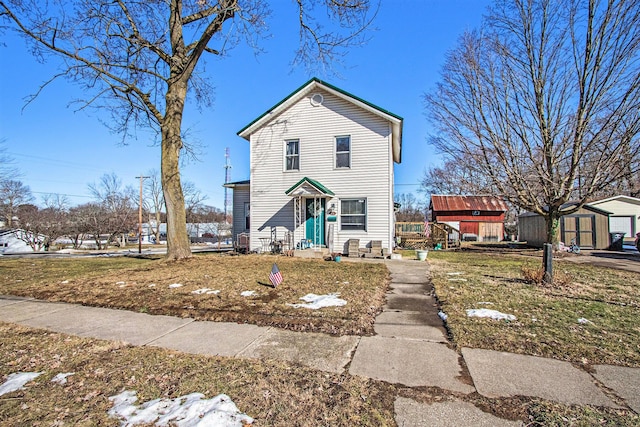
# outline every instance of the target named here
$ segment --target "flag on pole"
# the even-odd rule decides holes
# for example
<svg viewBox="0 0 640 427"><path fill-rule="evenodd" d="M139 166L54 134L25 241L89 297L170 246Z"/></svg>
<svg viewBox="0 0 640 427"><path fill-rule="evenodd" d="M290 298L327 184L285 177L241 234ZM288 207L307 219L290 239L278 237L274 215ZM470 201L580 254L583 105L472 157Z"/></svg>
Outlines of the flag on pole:
<svg viewBox="0 0 640 427"><path fill-rule="evenodd" d="M282 283L283 279L282 275L276 263L274 263L271 271L269 275L269 279L274 288L280 284Z"/></svg>

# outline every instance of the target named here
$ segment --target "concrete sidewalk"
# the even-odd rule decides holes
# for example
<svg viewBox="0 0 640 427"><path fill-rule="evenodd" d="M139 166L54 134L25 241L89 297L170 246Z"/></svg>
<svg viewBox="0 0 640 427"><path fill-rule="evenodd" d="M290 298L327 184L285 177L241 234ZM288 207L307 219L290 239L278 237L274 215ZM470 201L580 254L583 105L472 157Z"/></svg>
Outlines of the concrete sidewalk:
<svg viewBox="0 0 640 427"><path fill-rule="evenodd" d="M460 354L450 347L433 295L427 262L407 260L384 261L391 273L392 280L385 307L376 320L374 327L376 335L371 337L349 336L337 337L316 333L297 333L270 327L220 322L210 322L61 303L53 303L0 295L0 320L79 336L128 342L134 345L163 347L190 353L261 359L280 359L335 373L341 373L348 369L348 373L412 387L435 387L458 394L461 400L424 404L400 397L395 404L396 420L399 426L480 425L520 425L483 412L463 399L464 395L476 392L489 398L521 395L541 398L568 404L614 407L629 407L640 414L640 369L611 366L595 366L593 374L579 369L567 362L486 350L464 348Z"/></svg>

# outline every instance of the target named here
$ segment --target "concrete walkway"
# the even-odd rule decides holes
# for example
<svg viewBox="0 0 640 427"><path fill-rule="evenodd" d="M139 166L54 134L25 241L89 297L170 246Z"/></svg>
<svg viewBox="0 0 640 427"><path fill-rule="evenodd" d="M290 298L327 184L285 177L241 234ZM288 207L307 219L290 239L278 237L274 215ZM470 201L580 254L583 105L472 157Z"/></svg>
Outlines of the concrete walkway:
<svg viewBox="0 0 640 427"><path fill-rule="evenodd" d="M431 404L422 404L406 398L398 398L395 405L395 417L399 426L482 426L521 425L483 412L462 398L476 392L489 398L520 395L542 398L567 404L629 407L640 414L640 369L611 366L596 366L591 374L567 362L479 349L464 348L460 354L450 347L433 295L427 263L408 260L384 261L390 271L392 280L387 302L374 325L376 335L369 337L350 336L334 337L317 333L296 333L275 328L233 323L210 322L61 303L53 303L0 295L0 320L79 336L128 342L134 345L163 347L191 353L260 359L264 358L281 359L330 372L341 373L348 369L348 373L412 387L434 387L456 393L461 399Z"/></svg>

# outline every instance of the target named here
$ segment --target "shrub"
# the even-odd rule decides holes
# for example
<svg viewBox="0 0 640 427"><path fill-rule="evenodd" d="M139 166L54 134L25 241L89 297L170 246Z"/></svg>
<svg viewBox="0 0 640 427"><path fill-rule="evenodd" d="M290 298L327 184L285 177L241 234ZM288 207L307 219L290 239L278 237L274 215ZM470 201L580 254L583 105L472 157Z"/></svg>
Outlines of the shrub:
<svg viewBox="0 0 640 427"><path fill-rule="evenodd" d="M521 266L521 271L524 281L530 284L541 285L548 285L543 281L545 273L543 266L534 266L529 264L525 264ZM573 280L572 276L566 272L558 271L554 271L553 278L553 285L560 286L565 286L571 284Z"/></svg>

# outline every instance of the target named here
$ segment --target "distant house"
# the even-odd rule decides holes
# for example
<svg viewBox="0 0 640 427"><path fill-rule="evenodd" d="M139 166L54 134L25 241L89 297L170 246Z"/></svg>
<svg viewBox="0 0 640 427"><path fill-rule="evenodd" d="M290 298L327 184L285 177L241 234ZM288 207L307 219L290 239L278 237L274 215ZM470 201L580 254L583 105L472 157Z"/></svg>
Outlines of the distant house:
<svg viewBox="0 0 640 427"><path fill-rule="evenodd" d="M20 237L27 235L33 235L29 232L21 229L5 229L0 231L0 253L15 253L34 252L31 246ZM42 241L43 243L46 236L41 236Z"/></svg>
<svg viewBox="0 0 640 427"><path fill-rule="evenodd" d="M636 232L640 232L640 199L627 196L620 195L588 203L590 205L605 210L611 213L609 217L609 233L620 232L626 233L624 240L630 243L634 241Z"/></svg>
<svg viewBox="0 0 640 427"><path fill-rule="evenodd" d="M374 242L388 249L392 248L394 231L393 166L401 161L403 118L321 80L314 77L238 132L250 145L250 180L224 184L233 190L233 206L234 236L247 231L250 235L251 250L265 249L264 241L289 236L294 248L328 249L337 252L348 252L349 248L372 246Z"/></svg>
<svg viewBox="0 0 640 427"><path fill-rule="evenodd" d="M504 237L504 226L505 216L508 209L504 201L494 196L469 196L447 195L431 195L430 209L432 221L447 224L458 230L463 241L502 241Z"/></svg>
<svg viewBox="0 0 640 427"><path fill-rule="evenodd" d="M577 245L584 249L606 249L610 246L609 225L609 212L590 205L585 205L571 215L565 215L560 218L560 241L568 245L574 238ZM544 218L536 213L528 212L518 216L519 240L527 243L532 246L541 247L546 241L546 227ZM565 210L575 206L575 202L562 205L561 210Z"/></svg>

